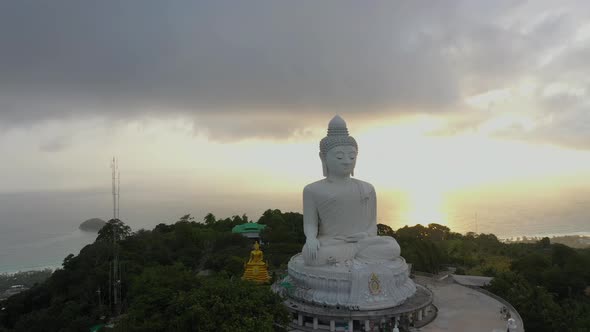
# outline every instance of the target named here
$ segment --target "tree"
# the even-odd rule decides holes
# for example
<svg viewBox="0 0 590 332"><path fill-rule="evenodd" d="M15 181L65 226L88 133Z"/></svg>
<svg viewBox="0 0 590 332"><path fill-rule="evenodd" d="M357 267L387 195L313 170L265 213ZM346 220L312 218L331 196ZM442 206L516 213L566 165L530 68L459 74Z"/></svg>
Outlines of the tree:
<svg viewBox="0 0 590 332"><path fill-rule="evenodd" d="M428 235L431 240L436 241L442 241L447 239L450 232L450 228L436 223L430 223L428 226Z"/></svg>
<svg viewBox="0 0 590 332"><path fill-rule="evenodd" d="M543 272L551 266L550 260L546 256L536 253L534 253L523 257L512 262L511 266L511 270L517 272L521 274L529 281L539 284L542 282Z"/></svg>
<svg viewBox="0 0 590 332"><path fill-rule="evenodd" d="M569 260L573 257L577 256L577 252L574 249L564 245L560 244L555 244L553 245L552 256L552 263L557 265L560 267L564 267Z"/></svg>
<svg viewBox="0 0 590 332"><path fill-rule="evenodd" d="M393 229L389 226L384 224L379 223L378 225L377 223L377 235L382 236L388 236L395 237L395 233Z"/></svg>
<svg viewBox="0 0 590 332"><path fill-rule="evenodd" d="M268 286L257 286L240 280L244 263L251 248L251 239L230 232L233 223L246 221L246 217L218 219L209 213L209 225L193 222L188 214L172 225L160 224L152 231L140 230L133 233L120 221L112 222L102 230L94 243L86 246L76 255L68 255L63 262L63 268L55 271L47 280L2 302L4 310L0 310L0 331L81 331L101 321L100 317L108 314L109 267L112 262L114 234L124 239L117 246L124 273L122 287L124 317L116 328L127 331L194 330L271 331L273 324L287 318L278 298L268 291ZM447 231L446 226L432 224L427 227L419 225L399 229L395 234L403 255L419 271L436 272L442 264L455 263L460 265L456 272L496 274L491 289L514 305L521 315L529 331L556 331L583 330L590 323L590 249L574 249L551 243L548 249L534 242L503 244L492 234L473 234L465 236ZM267 210L260 222L267 225L262 235L271 238L264 246L265 257L273 268L285 268L290 258L300 252L305 239L303 232L303 216L299 213ZM385 225L378 225L379 234L394 234L393 230ZM212 275L206 278L198 277L197 272L206 268L212 269Z"/></svg>
<svg viewBox="0 0 590 332"><path fill-rule="evenodd" d="M515 307L523 318L527 330L544 332L563 331L569 330L564 318L563 310L554 300L544 287L537 286L529 282L521 275L510 272L500 274L493 279L488 289L489 290L505 299Z"/></svg>
<svg viewBox="0 0 590 332"><path fill-rule="evenodd" d="M417 270L423 271L431 273L438 273L440 266L443 262L442 258L441 251L436 245L433 241L426 239L418 242L416 246L415 257L415 261L411 261L415 264Z"/></svg>
<svg viewBox="0 0 590 332"><path fill-rule="evenodd" d="M275 323L285 324L289 317L280 297L270 291L269 287L262 287L235 278L231 280L217 277L201 278L179 264L171 266L160 266L146 269L134 279L130 293L130 309L127 316L118 327L123 331L154 331L158 330L195 331L274 331Z"/></svg>
<svg viewBox="0 0 590 332"><path fill-rule="evenodd" d="M398 238L417 239L423 239L427 237L428 235L427 229L423 226L419 224L416 225L411 227L407 226L407 225L402 228L398 229L396 233Z"/></svg>
<svg viewBox="0 0 590 332"><path fill-rule="evenodd" d="M549 248L551 244L549 237L544 237L538 242L541 247L545 248Z"/></svg>
<svg viewBox="0 0 590 332"><path fill-rule="evenodd" d="M190 217L192 216L190 214L186 214L181 217L180 218L178 222L182 222L187 223L194 222L194 217Z"/></svg>
<svg viewBox="0 0 590 332"><path fill-rule="evenodd" d="M71 268L71 263L72 265L73 260L75 257L75 255L70 253L69 255L65 257L62 263L62 267L65 269Z"/></svg>
<svg viewBox="0 0 590 332"><path fill-rule="evenodd" d="M284 224L285 220L283 218L281 210L277 209L273 210L269 209L264 212L260 218L259 217L258 223L273 227L274 226L278 224Z"/></svg>
<svg viewBox="0 0 590 332"><path fill-rule="evenodd" d="M112 242L114 240L119 241L124 239L131 235L131 228L119 219L110 219L107 223L98 233L96 240L98 242L103 242L108 241Z"/></svg>
<svg viewBox="0 0 590 332"><path fill-rule="evenodd" d="M209 226L214 224L216 222L216 218L212 213L208 213L204 218L204 223Z"/></svg>
<svg viewBox="0 0 590 332"><path fill-rule="evenodd" d="M164 223L159 223L154 229L154 231L158 232L165 233L173 231L174 227L173 225L168 225Z"/></svg>

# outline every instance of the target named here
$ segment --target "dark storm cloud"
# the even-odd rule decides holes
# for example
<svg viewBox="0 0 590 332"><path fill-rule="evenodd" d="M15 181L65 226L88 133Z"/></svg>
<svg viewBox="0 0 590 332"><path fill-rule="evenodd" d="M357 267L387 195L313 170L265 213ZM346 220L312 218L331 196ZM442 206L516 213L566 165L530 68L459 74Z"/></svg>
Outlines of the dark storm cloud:
<svg viewBox="0 0 590 332"><path fill-rule="evenodd" d="M0 62L2 97L2 120L7 121L26 121L99 110L103 112L140 111L146 107L191 110L197 113L225 110L299 110L338 109L348 110L409 107L432 108L454 102L457 94L454 78L434 42L421 37L421 23L430 24L427 17L416 16L420 10L412 4L375 3L370 5L355 2L279 1L229 2L221 1L195 2L128 1L124 2L55 1L51 2L19 1L2 3L0 10L0 39L2 43Z"/></svg>
<svg viewBox="0 0 590 332"><path fill-rule="evenodd" d="M544 47L537 31L560 31L542 24L524 36L498 24L496 20L519 6L521 2L503 1L475 4L470 2L394 1L363 2L355 1L62 1L43 2L23 0L0 2L0 125L11 126L46 120L99 116L117 119L146 115L166 116L172 113L190 115L194 120L196 129L223 140L247 137L285 137L305 128L307 118L320 112L383 115L412 112L434 112L453 108L461 98L461 88L468 85L470 92L484 90L518 75L529 68L530 56Z"/></svg>

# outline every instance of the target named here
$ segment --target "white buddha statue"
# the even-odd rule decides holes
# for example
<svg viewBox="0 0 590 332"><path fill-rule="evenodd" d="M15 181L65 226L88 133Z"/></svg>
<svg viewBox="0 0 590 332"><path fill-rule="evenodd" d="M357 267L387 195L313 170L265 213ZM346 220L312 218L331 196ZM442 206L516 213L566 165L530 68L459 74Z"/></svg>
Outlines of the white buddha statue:
<svg viewBox="0 0 590 332"><path fill-rule="evenodd" d="M306 265L322 265L332 262L342 262L355 258L365 262L388 260L394 260L400 256L400 247L392 237L377 235L376 208L376 196L374 187L369 183L352 178L358 151L358 146L354 138L349 136L345 121L339 116L335 116L329 123L328 135L320 141L320 157L326 178L310 184L304 188L303 197L304 230L306 237L306 243L303 249L303 255Z"/></svg>
<svg viewBox="0 0 590 332"><path fill-rule="evenodd" d="M355 310L389 308L399 304L416 292L416 286L409 277L408 266L400 255L400 247L393 237L377 236L376 209L376 192L371 184L352 178L357 156L358 146L353 137L349 136L346 124L341 117L336 116L329 122L328 135L320 141L320 157L325 178L305 186L303 194L304 231L307 238L301 254L292 257L288 265L288 275L284 281L294 286L289 291L289 296L307 303L332 306L339 308L355 308Z"/></svg>

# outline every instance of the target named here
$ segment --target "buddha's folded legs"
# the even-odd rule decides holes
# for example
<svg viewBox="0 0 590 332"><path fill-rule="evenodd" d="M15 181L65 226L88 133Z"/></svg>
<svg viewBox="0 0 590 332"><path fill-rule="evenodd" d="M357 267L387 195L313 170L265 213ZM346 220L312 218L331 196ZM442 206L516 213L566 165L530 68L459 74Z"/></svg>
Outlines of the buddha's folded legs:
<svg viewBox="0 0 590 332"><path fill-rule="evenodd" d="M310 265L323 265L335 262L343 262L347 260L357 258L364 261L374 261L393 260L400 257L400 246L394 238L387 236L375 236L368 237L354 243L334 240L322 241L317 254L317 259L313 262L305 262ZM304 247L303 252L306 252Z"/></svg>
<svg viewBox="0 0 590 332"><path fill-rule="evenodd" d="M389 236L373 236L361 240L357 243L358 247L358 251L356 255L356 258L367 261L392 260L396 259L400 256L401 250L399 245L395 239Z"/></svg>
<svg viewBox="0 0 590 332"><path fill-rule="evenodd" d="M321 244L317 254L317 259L313 262L305 262L309 265L314 265L318 266L336 262L343 262L350 259L353 259L358 251L357 243L348 243L344 241L330 241L329 245L328 243ZM305 252L305 248L304 246L303 252Z"/></svg>

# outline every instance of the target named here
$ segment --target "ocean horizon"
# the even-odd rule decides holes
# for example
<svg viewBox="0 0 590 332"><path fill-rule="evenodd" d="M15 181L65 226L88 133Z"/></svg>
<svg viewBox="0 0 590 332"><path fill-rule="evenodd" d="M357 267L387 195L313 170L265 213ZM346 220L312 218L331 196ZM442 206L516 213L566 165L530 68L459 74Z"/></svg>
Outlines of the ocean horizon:
<svg viewBox="0 0 590 332"><path fill-rule="evenodd" d="M109 192L98 192L76 193L36 193L0 194L0 273L59 268L67 254L77 255L84 246L93 243L98 234L79 230L80 223L91 218L110 219L112 214L111 202ZM447 225L453 231L465 234L470 231L478 233L493 233L501 239L524 237L548 237L570 235L590 236L590 219L584 202L568 200L550 205L540 201L520 202L516 204L512 201L484 201L456 204L449 211L449 220L440 223ZM160 223L174 223L184 214L191 213L199 222L208 211L220 218L246 214L254 221L268 208L300 212L300 195L296 194L265 196L245 196L237 200L234 196L222 201L219 196L208 195L210 202L201 197L192 196L187 199L169 197L165 200L157 197L127 194L121 202L121 219L135 231L142 229L151 229ZM416 224L396 217L385 196L380 198L378 222L388 224L394 229ZM425 224L438 221L433 220L420 223Z"/></svg>
<svg viewBox="0 0 590 332"><path fill-rule="evenodd" d="M27 262L20 260L10 259L10 257L2 257L7 260L0 266L0 274L12 274L29 271L37 271L47 269L55 270L61 268L63 260L66 256L70 254L78 255L80 250L85 246L94 242L97 234L95 233L81 231L77 230L68 235L58 237L53 239L45 240L45 243L52 243L56 245L55 247L44 245L37 246L45 249L43 258L33 254L28 255L30 260ZM534 238L568 236L583 236L590 237L590 232L575 232L571 233L535 234L524 234L519 237L525 236L529 238ZM500 238L500 240L505 240L508 238ZM19 259L27 259L26 256ZM28 246L32 245L29 242Z"/></svg>

